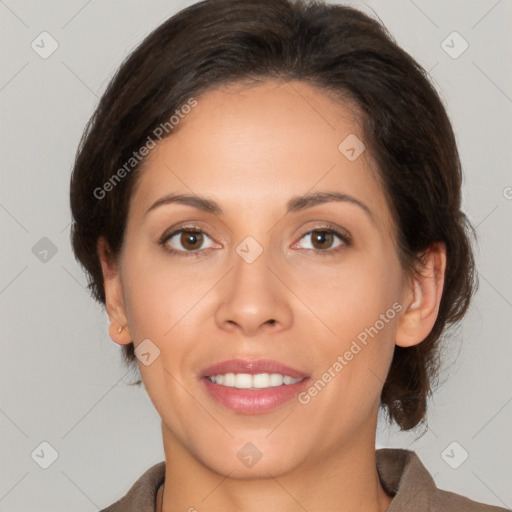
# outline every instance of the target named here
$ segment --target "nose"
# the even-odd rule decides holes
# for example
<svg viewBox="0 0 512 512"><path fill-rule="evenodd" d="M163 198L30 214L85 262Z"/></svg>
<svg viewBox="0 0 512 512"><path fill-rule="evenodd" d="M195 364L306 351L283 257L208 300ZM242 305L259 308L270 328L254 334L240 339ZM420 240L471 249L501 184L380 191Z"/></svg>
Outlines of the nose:
<svg viewBox="0 0 512 512"><path fill-rule="evenodd" d="M226 331L232 332L237 331L246 336L253 336L263 332L279 332L289 328L293 318L290 299L294 296L283 283L282 277L271 262L267 252L263 252L258 258L250 263L235 253L233 260L233 267L224 280L219 290L219 303L215 314L217 326Z"/></svg>

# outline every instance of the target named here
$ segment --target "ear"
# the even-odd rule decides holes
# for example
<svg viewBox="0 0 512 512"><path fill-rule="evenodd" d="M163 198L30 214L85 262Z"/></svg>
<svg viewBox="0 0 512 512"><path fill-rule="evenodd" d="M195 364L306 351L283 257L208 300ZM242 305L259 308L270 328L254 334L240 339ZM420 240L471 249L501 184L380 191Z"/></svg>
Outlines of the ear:
<svg viewBox="0 0 512 512"><path fill-rule="evenodd" d="M399 319L396 335L396 346L408 347L418 344L424 340L431 331L437 318L444 285L446 265L446 245L441 242L437 242L428 249L423 258L424 266L420 276L411 277L407 287L404 291L404 311Z"/></svg>
<svg viewBox="0 0 512 512"><path fill-rule="evenodd" d="M106 308L110 323L108 329L110 338L115 342L121 345L125 345L132 342L132 338L128 326L123 294L122 284L118 266L113 257L108 243L103 236L98 239L97 246L97 252L101 264L106 303Z"/></svg>

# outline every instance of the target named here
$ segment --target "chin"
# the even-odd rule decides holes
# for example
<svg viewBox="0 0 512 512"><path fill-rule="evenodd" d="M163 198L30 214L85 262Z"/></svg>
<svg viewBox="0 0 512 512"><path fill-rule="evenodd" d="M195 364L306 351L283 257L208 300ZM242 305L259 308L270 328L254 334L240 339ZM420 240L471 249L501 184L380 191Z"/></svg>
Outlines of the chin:
<svg viewBox="0 0 512 512"><path fill-rule="evenodd" d="M258 452L251 447L252 455L249 455L249 450L244 454L240 453L240 450L234 451L232 457L216 456L211 461L209 457L205 457L203 464L211 470L224 476L229 476L230 478L242 480L261 479L265 479L282 476L290 472L297 466L298 462L294 454L286 453L283 449L272 453L264 452Z"/></svg>

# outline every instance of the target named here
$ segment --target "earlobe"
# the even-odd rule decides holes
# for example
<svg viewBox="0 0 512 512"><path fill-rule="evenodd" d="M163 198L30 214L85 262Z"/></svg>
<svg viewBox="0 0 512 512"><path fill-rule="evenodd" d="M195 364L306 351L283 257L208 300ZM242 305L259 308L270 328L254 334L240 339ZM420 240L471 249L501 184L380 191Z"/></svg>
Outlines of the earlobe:
<svg viewBox="0 0 512 512"><path fill-rule="evenodd" d="M127 319L122 290L122 285L121 278L118 266L111 254L108 244L104 237L99 237L97 244L97 251L102 270L106 306L105 306L109 319L109 326L108 330L110 338L116 343L123 345L133 342L127 325Z"/></svg>
<svg viewBox="0 0 512 512"><path fill-rule="evenodd" d="M110 314L109 315L110 322L108 328L109 336L114 342L120 345L126 345L132 342L132 341L128 327L121 326L114 320L112 320Z"/></svg>
<svg viewBox="0 0 512 512"><path fill-rule="evenodd" d="M420 275L412 277L405 292L406 297L404 310L398 324L395 341L398 346L409 347L421 343L431 331L437 318L443 290L446 265L446 247L444 243L436 242L424 255L424 267Z"/></svg>

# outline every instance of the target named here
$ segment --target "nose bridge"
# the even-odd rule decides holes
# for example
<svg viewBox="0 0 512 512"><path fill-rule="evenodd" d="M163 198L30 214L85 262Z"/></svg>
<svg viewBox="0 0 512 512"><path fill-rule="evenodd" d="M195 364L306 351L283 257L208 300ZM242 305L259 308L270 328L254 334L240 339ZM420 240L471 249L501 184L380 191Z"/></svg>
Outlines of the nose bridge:
<svg viewBox="0 0 512 512"><path fill-rule="evenodd" d="M267 244L260 244L253 236L247 236L235 249L236 255L233 255L233 278L234 284L240 284L243 288L244 284L246 288L251 289L255 287L270 290L271 286L269 282L271 275L268 267L272 267L271 256L271 252Z"/></svg>

